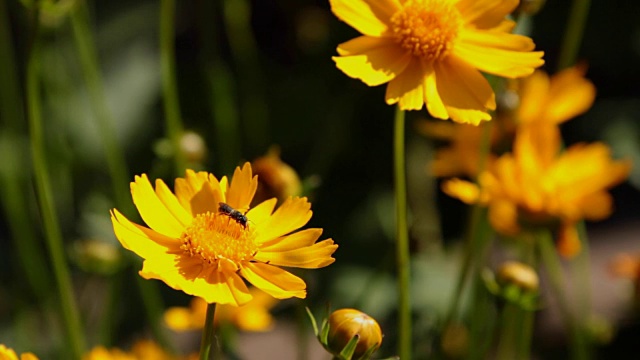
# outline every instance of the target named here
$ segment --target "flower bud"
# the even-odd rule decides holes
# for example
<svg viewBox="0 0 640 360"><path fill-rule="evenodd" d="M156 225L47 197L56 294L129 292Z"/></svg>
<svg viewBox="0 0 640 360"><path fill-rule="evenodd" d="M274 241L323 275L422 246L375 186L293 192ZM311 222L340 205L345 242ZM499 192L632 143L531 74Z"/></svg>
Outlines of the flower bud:
<svg viewBox="0 0 640 360"><path fill-rule="evenodd" d="M205 141L200 134L192 131L185 131L180 138L180 151L185 155L186 160L192 163L199 163L205 160L208 152L207 147Z"/></svg>
<svg viewBox="0 0 640 360"><path fill-rule="evenodd" d="M340 354L345 347L351 340L354 336L358 336L358 340L352 359L358 359L368 352L369 349L374 348L370 353L378 349L382 342L382 331L375 319L360 311L353 309L341 309L335 311L330 315L328 320L329 330L327 341L328 349L335 355Z"/></svg>
<svg viewBox="0 0 640 360"><path fill-rule="evenodd" d="M516 261L508 261L503 264L498 271L497 278L498 283L504 286L509 285L514 285L523 290L524 291L536 292L539 287L539 279L537 274L534 269L527 265Z"/></svg>
<svg viewBox="0 0 640 360"><path fill-rule="evenodd" d="M285 163L280 158L280 151L276 148L272 147L265 156L255 159L252 163L254 174L258 175L259 184L255 201L258 203L273 197L284 200L291 196L296 196L300 195L302 191L302 187L300 179L298 175L292 167Z"/></svg>

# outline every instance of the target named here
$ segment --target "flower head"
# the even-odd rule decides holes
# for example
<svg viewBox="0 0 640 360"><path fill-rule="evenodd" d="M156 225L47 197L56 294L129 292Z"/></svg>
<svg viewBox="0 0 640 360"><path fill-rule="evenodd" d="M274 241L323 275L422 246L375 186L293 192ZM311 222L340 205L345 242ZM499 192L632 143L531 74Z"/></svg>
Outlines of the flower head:
<svg viewBox="0 0 640 360"><path fill-rule="evenodd" d="M291 196L299 196L302 191L302 185L299 177L295 170L290 166L282 161L280 157L280 150L276 147L272 147L265 156L259 157L252 162L252 167L254 171L259 177L259 182L256 196L254 203L273 197L275 197L282 201Z"/></svg>
<svg viewBox="0 0 640 360"><path fill-rule="evenodd" d="M247 303L238 307L229 305L219 305L216 309L214 321L215 324L226 323L230 323L240 330L256 332L266 331L272 328L274 320L269 311L278 301L271 296L255 288L251 288L250 291L253 299ZM164 320L168 327L175 331L182 331L199 330L204 327L207 304L204 300L198 297L194 297L191 302L189 307L173 307L168 309L164 315Z"/></svg>
<svg viewBox="0 0 640 360"><path fill-rule="evenodd" d="M578 144L570 147L564 152L560 153L561 145L557 137L549 135L558 133L557 126L540 124L537 126L527 126L518 130L515 141L513 153L507 153L495 161L490 168L479 176L479 185L456 179L451 180L443 184L443 190L450 195L458 198L467 203L480 203L489 206L489 220L496 230L507 235L515 235L521 231L522 226L540 226L559 225L558 248L564 256L573 256L579 249L579 243L574 224L583 219L592 220L602 220L612 213L612 199L606 190L621 182L628 176L631 165L629 161L612 161L610 150L604 143Z"/></svg>
<svg viewBox="0 0 640 360"><path fill-rule="evenodd" d="M289 198L274 212L276 199L270 199L250 209L250 205L257 187L257 177L253 176L250 164L246 163L242 168L237 167L230 182L225 176L219 180L212 174L187 170L185 178L176 179L174 195L162 180L156 180L155 191L146 175L136 176L131 188L134 202L142 218L150 228L134 224L114 209L111 216L115 234L123 246L145 259L140 275L147 279L158 279L175 289L202 298L209 303L240 305L248 302L252 297L244 279L275 298L306 297L306 285L303 280L280 267L319 268L335 262L331 256L338 246L330 239L317 242L323 229L308 229L297 231L310 220L312 213L307 198Z"/></svg>
<svg viewBox="0 0 640 360"><path fill-rule="evenodd" d="M327 348L335 355L340 354L347 345L354 337L358 337L356 346L353 354L353 358L358 359L368 353L369 355L378 349L382 342L382 331L377 321L368 315L356 309L340 309L335 311L329 316L328 321L329 330L327 340Z"/></svg>
<svg viewBox="0 0 640 360"><path fill-rule="evenodd" d="M19 358L14 350L5 346L4 344L0 344L0 360L38 360L38 357L31 353L25 353L21 354Z"/></svg>
<svg viewBox="0 0 640 360"><path fill-rule="evenodd" d="M131 351L127 352L117 348L108 349L103 346L96 346L83 356L82 360L145 360L149 359L162 360L177 360L182 358L180 357L171 355L154 342L149 340L139 340L132 346Z"/></svg>
<svg viewBox="0 0 640 360"><path fill-rule="evenodd" d="M518 6L518 0L330 0L332 11L339 18L364 35L339 45L337 49L339 56L333 58L338 68L351 77L359 79L369 86L374 86L389 83L386 92L386 103L393 104L398 103L402 110L419 110L425 105L432 117L474 124L491 118L488 111L496 108L495 96L489 84L479 71L510 78L526 76L543 64L542 52L532 52L534 44L530 38L509 33L515 23L504 18Z"/></svg>

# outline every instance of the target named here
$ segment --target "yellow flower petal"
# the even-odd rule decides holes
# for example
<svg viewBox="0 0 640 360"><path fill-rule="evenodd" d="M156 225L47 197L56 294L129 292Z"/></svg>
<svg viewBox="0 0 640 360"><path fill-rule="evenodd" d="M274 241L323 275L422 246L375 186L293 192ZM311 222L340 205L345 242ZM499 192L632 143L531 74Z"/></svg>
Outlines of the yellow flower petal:
<svg viewBox="0 0 640 360"><path fill-rule="evenodd" d="M519 2L518 0L461 0L456 5L466 23L482 29L496 27L503 21L506 16L512 12L518 6Z"/></svg>
<svg viewBox="0 0 640 360"><path fill-rule="evenodd" d="M415 60L410 62L406 69L400 74L388 83L385 96L387 104L391 105L397 103L402 110L420 110L423 106L425 98L423 84L423 79L427 71L423 67L420 61Z"/></svg>
<svg viewBox="0 0 640 360"><path fill-rule="evenodd" d="M277 202L277 198L272 198L261 203L249 210L246 214L247 218L249 219L251 223L260 225L269 219Z"/></svg>
<svg viewBox="0 0 640 360"><path fill-rule="evenodd" d="M244 213L248 210L252 199L255 194L258 184L257 177L253 176L250 163L246 162L242 168L236 166L232 180L226 193L226 203L232 207Z"/></svg>
<svg viewBox="0 0 640 360"><path fill-rule="evenodd" d="M355 49L362 50L362 52L354 55L333 57L337 67L347 75L361 80L366 84L370 86L376 86L388 82L396 77L406 69L411 60L411 56L407 53L401 50L393 40L389 38L377 38L375 42L376 47L364 48L364 43L371 45L368 40L360 39L365 37L360 37L343 44L338 47L350 51Z"/></svg>
<svg viewBox="0 0 640 360"><path fill-rule="evenodd" d="M256 236L255 243L260 244L291 232L298 229L306 224L312 216L311 206L306 197L301 198L297 197L287 199L269 218L260 224L260 230Z"/></svg>
<svg viewBox="0 0 640 360"><path fill-rule="evenodd" d="M171 307L164 312L163 319L166 324L171 330L178 331L182 331L193 330L197 329L193 325L191 313L189 309L184 307Z"/></svg>
<svg viewBox="0 0 640 360"><path fill-rule="evenodd" d="M331 10L338 18L363 34L373 36L380 36L388 32L388 22L392 15L400 8L400 4L395 0L330 0Z"/></svg>
<svg viewBox="0 0 640 360"><path fill-rule="evenodd" d="M500 31L486 30L468 29L460 31L459 41L469 44L483 46L491 48L521 52L526 52L534 49L535 45L532 39L528 37L520 35L505 33Z"/></svg>
<svg viewBox="0 0 640 360"><path fill-rule="evenodd" d="M544 71L536 71L530 76L521 81L520 96L520 104L517 111L518 120L520 124L529 124L538 121L546 121L540 116L544 111L545 106L541 106L547 98L550 86L550 80Z"/></svg>
<svg viewBox="0 0 640 360"><path fill-rule="evenodd" d="M526 76L532 74L535 68L544 64L544 60L542 60L543 52L521 52L495 48L488 45L464 42L459 42L453 50L454 55L461 59L463 59L471 65L482 71L496 75L509 78L514 78Z"/></svg>
<svg viewBox="0 0 640 360"><path fill-rule="evenodd" d="M172 237L179 237L182 231L183 226L173 215L160 200L151 186L151 185L145 173L141 176L135 176L135 182L131 182L131 191L134 202L142 218L149 227L165 235Z"/></svg>
<svg viewBox="0 0 640 360"><path fill-rule="evenodd" d="M216 212L218 208L218 203L225 201L217 180L213 176L211 180L205 172L196 173L191 170L188 170L185 178L178 178L175 182L175 193L182 206L194 216L208 212Z"/></svg>
<svg viewBox="0 0 640 360"><path fill-rule="evenodd" d="M311 228L302 230L295 233L276 238L261 244L260 249L262 251L268 251L272 252L277 251L287 251L309 246L313 245L322 233L322 229L316 228Z"/></svg>
<svg viewBox="0 0 640 360"><path fill-rule="evenodd" d="M483 120L488 120L492 117L486 111L496 109L495 96L490 86L484 77L476 70L463 61L451 55L446 61L440 62L435 64L436 79L438 91L449 114L454 121L464 123L478 124Z"/></svg>
<svg viewBox="0 0 640 360"><path fill-rule="evenodd" d="M220 272L212 268L206 268L200 267L199 272L197 268L186 270L191 272L184 273L185 269L177 269L175 265L168 264L165 260L155 259L147 259L144 263L140 275L148 279L159 279L165 282L169 286L177 290L181 290L187 294L202 297L207 303L227 304L238 306L251 300L251 296L248 289L241 278L235 273L226 273Z"/></svg>
<svg viewBox="0 0 640 360"><path fill-rule="evenodd" d="M157 179L156 182L156 189L155 187L156 194L160 200L165 206L170 213L180 222L183 227L187 225L191 222L192 218L191 214L183 208L177 198L170 190L167 186L161 179Z"/></svg>
<svg viewBox="0 0 640 360"><path fill-rule="evenodd" d="M266 264L258 263L245 263L240 271L241 275L258 288L276 298L281 299L293 297L302 298L306 298L306 285L304 281L296 276L280 268Z"/></svg>
<svg viewBox="0 0 640 360"><path fill-rule="evenodd" d="M553 76L549 90L548 97L549 101L545 109L544 121L554 123L560 123L577 116L587 111L593 104L596 94L595 86L588 80L584 78L584 69L576 67L570 67Z"/></svg>
<svg viewBox="0 0 640 360"><path fill-rule="evenodd" d="M458 179L452 179L445 181L442 185L442 190L448 195L457 198L465 203L470 204L474 204L480 201L480 190L478 186L470 182Z"/></svg>
<svg viewBox="0 0 640 360"><path fill-rule="evenodd" d="M291 250L285 251L280 250L271 252L265 251L261 251L256 254L255 259L273 265L289 267L308 268L319 268L327 266L331 264L336 260L330 256L334 253L338 246L334 244L333 240L327 239L312 245Z"/></svg>
<svg viewBox="0 0 640 360"><path fill-rule="evenodd" d="M560 254L566 258L571 258L578 254L581 248L580 240L575 224L571 223L563 223L560 228L558 234L557 249Z"/></svg>
<svg viewBox="0 0 640 360"><path fill-rule="evenodd" d="M588 195L581 199L579 206L583 211L584 218L590 220L603 220L610 216L613 210L613 199L610 194L605 191L600 191L595 193Z"/></svg>
<svg viewBox="0 0 640 360"><path fill-rule="evenodd" d="M435 118L442 119L449 119L449 114L445 106L438 91L436 74L433 68L429 67L426 71L425 81L423 85L424 99L429 114Z"/></svg>
<svg viewBox="0 0 640 360"><path fill-rule="evenodd" d="M131 222L119 212L114 209L111 213L111 219L116 237L125 248L134 252L142 258L154 257L171 250L178 249L180 244L176 239L168 237L150 229L138 225Z"/></svg>
<svg viewBox="0 0 640 360"><path fill-rule="evenodd" d="M510 236L516 236L520 231L520 226L518 223L518 217L516 204L506 200L500 200L494 201L489 205L489 215L488 213L489 220L493 227L500 233Z"/></svg>

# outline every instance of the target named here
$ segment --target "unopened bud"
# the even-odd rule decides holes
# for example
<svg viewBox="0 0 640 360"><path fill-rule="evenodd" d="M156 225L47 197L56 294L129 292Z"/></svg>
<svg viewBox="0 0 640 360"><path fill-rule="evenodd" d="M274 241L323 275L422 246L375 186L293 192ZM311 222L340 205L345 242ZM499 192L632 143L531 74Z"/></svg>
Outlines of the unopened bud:
<svg viewBox="0 0 640 360"><path fill-rule="evenodd" d="M361 311L353 309L341 309L333 312L328 318L329 332L327 342L328 349L335 355L340 354L348 343L356 336L358 337L356 348L352 356L353 359L358 359L368 352L370 354L379 348L382 342L382 331L376 320Z"/></svg>
<svg viewBox="0 0 640 360"><path fill-rule="evenodd" d="M536 292L539 287L539 279L537 274L533 268L525 264L514 261L508 261L503 264L498 271L497 276L497 280L499 284L505 286L510 285L514 285L525 291Z"/></svg>

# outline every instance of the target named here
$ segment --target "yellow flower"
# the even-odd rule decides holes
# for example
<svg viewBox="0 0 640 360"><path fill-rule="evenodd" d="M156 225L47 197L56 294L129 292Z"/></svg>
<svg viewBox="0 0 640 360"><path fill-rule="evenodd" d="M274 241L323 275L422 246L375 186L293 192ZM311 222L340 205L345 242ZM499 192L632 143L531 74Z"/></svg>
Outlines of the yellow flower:
<svg viewBox="0 0 640 360"><path fill-rule="evenodd" d="M251 288L250 291L253 297L251 301L238 307L229 305L220 305L216 308L214 322L215 324L226 323L231 323L240 330L257 332L271 330L274 320L269 311L278 302L273 297L255 288ZM191 301L189 308L183 307L173 307L168 309L164 315L164 320L168 327L175 331L179 331L199 330L204 327L207 304L204 300L198 297L194 297Z"/></svg>
<svg viewBox="0 0 640 360"><path fill-rule="evenodd" d="M516 114L517 120L520 125L536 124L541 122L549 124L560 124L587 111L592 105L595 99L596 92L595 85L585 78L586 66L575 66L554 74L551 78L543 71L537 71L531 76L521 80L519 92L520 98L520 105Z"/></svg>
<svg viewBox="0 0 640 360"><path fill-rule="evenodd" d="M145 174L136 177L131 186L133 200L142 218L150 228L134 224L114 209L111 217L115 233L122 245L145 259L140 275L147 279L158 279L175 289L202 298L209 303L229 304L237 306L248 302L252 297L243 279L276 298L306 297L306 284L302 279L279 267L320 268L335 262L331 256L337 247L331 239L316 242L323 230L315 228L297 231L310 220L312 213L307 198L289 198L273 213L277 199L270 199L249 210L249 206L257 188L257 177L253 176L250 164L246 163L242 169L236 168L231 182L225 177L219 180L212 174L187 170L185 178L175 179L175 196L163 181L158 179L154 190ZM225 203L234 210L221 209L220 203Z"/></svg>
<svg viewBox="0 0 640 360"><path fill-rule="evenodd" d="M5 346L4 344L0 344L0 360L38 360L38 357L31 353L30 352L21 354L19 359L14 350Z"/></svg>
<svg viewBox="0 0 640 360"><path fill-rule="evenodd" d="M138 340L132 347L131 352L126 352L117 348L108 349L102 346L97 346L83 356L82 360L146 360L150 359L159 360L174 360L179 359L179 357L171 355L154 342L149 340Z"/></svg>
<svg viewBox="0 0 640 360"><path fill-rule="evenodd" d="M579 252L579 243L574 224L582 219L600 220L609 216L612 211L612 198L605 190L623 181L628 175L631 165L629 161L612 161L609 147L602 143L578 144L570 147L564 152L560 154L561 144L557 137L548 135L559 132L555 125L540 125L520 128L516 136L513 153L505 154L493 163L489 170L480 175L478 185L456 179L443 183L443 190L450 195L458 198L467 203L479 203L489 206L489 220L496 230L507 235L515 235L519 233L523 225L545 226L559 223L558 250L565 256L571 256Z"/></svg>
<svg viewBox="0 0 640 360"><path fill-rule="evenodd" d="M475 124L491 118L488 111L496 108L495 96L488 82L478 70L503 77L514 78L530 75L538 67L544 63L541 52L532 52L535 46L530 38L510 33L515 23L504 18L518 6L518 0L330 0L332 11L340 19L364 35L339 45L337 49L339 56L333 58L338 68L351 77L359 79L369 86L374 86L389 83L386 90L386 103L392 104L398 103L402 110L420 110L425 104L432 117Z"/></svg>

